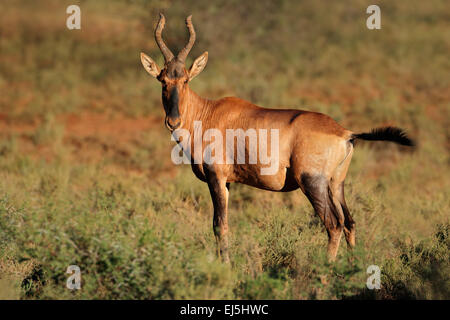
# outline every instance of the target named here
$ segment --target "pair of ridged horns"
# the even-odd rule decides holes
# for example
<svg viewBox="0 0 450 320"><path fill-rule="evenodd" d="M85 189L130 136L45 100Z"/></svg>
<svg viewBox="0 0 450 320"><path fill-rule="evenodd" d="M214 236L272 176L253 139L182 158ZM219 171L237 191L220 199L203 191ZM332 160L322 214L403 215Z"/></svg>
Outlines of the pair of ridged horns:
<svg viewBox="0 0 450 320"><path fill-rule="evenodd" d="M170 49L167 47L162 38L162 31L165 25L165 19L164 15L160 12L160 19L157 26L155 30L155 38L158 45L165 59L166 63L170 62L174 57L174 56ZM179 52L177 56L177 60L184 63L186 58L194 44L196 38L196 34L192 22L192 17L191 15L186 18L186 24L190 34L189 40L185 47Z"/></svg>

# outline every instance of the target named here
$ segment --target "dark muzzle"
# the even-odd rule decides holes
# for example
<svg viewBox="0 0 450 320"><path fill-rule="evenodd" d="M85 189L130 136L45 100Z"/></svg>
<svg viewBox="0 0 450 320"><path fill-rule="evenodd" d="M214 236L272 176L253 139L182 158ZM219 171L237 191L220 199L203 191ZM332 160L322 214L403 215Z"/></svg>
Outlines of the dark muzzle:
<svg viewBox="0 0 450 320"><path fill-rule="evenodd" d="M165 108L166 114L165 123L167 128L172 131L180 127L181 123L181 120L179 112L179 100L178 89L177 87L173 87L170 92L168 96L163 94L163 103Z"/></svg>

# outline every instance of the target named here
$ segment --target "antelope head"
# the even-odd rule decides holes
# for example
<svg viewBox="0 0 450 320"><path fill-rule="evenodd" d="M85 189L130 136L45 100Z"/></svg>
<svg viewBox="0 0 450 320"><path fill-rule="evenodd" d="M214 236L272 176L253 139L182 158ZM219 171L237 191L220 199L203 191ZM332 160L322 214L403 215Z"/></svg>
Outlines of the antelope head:
<svg viewBox="0 0 450 320"><path fill-rule="evenodd" d="M162 38L162 33L165 23L165 18L163 14L160 14L160 19L155 30L155 39L164 57L165 63L162 71L158 66L148 55L141 53L141 61L146 71L162 83L162 101L166 115L165 119L165 123L168 129L172 131L182 127L182 115L186 112L187 106L187 100L188 82L200 73L206 65L208 58L208 52L205 52L195 60L188 71L185 67L185 61L195 41L196 35L190 16L186 17L186 24L190 34L189 41L176 57L167 46Z"/></svg>

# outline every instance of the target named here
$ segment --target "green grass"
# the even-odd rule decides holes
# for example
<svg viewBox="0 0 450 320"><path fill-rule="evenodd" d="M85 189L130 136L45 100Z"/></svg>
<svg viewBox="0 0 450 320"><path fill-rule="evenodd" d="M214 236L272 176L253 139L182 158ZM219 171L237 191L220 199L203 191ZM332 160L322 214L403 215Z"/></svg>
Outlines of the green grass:
<svg viewBox="0 0 450 320"><path fill-rule="evenodd" d="M37 4L27 1L1 1L0 10L5 18L0 21L0 234L0 298L45 299L417 299L450 299L448 218L450 210L449 112L450 108L448 15L444 9L445 1L411 2L381 1L382 30L372 32L365 27L367 1L333 2L258 1L258 6L240 1L150 1L81 1L82 31L68 31L65 26L65 8L74 2L46 0ZM153 39L153 29L160 10L166 13L168 27L163 33L171 49L181 49L187 36L183 18L192 12L198 38L186 65L205 50L209 51L208 67L192 83L193 90L210 99L232 94L268 107L284 106L324 112L355 132L386 124L404 127L419 143L415 152L385 143L357 143L346 185L346 198L357 225L357 248L350 254L342 243L336 264L326 262L326 232L301 191L284 194L272 193L233 184L230 193L230 266L217 260L212 225L212 206L207 186L195 178L188 166L174 166L169 159L173 144L163 124L160 85L145 73L138 58L142 50L162 64L162 58ZM382 268L381 290L371 291L365 287L368 266L375 264ZM74 264L81 268L82 290L71 291L66 288L67 266ZM72 115L85 115L74 121Z"/></svg>

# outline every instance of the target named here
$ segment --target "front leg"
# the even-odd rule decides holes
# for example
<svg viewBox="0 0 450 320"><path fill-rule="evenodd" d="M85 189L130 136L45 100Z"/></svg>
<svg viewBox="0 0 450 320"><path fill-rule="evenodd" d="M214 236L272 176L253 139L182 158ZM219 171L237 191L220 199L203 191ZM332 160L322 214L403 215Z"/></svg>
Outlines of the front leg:
<svg viewBox="0 0 450 320"><path fill-rule="evenodd" d="M224 262L229 263L228 244L228 213L227 209L228 205L228 185L225 178L219 178L215 172L208 172L206 175L207 181L211 196L214 208L213 229L217 244L218 254Z"/></svg>

